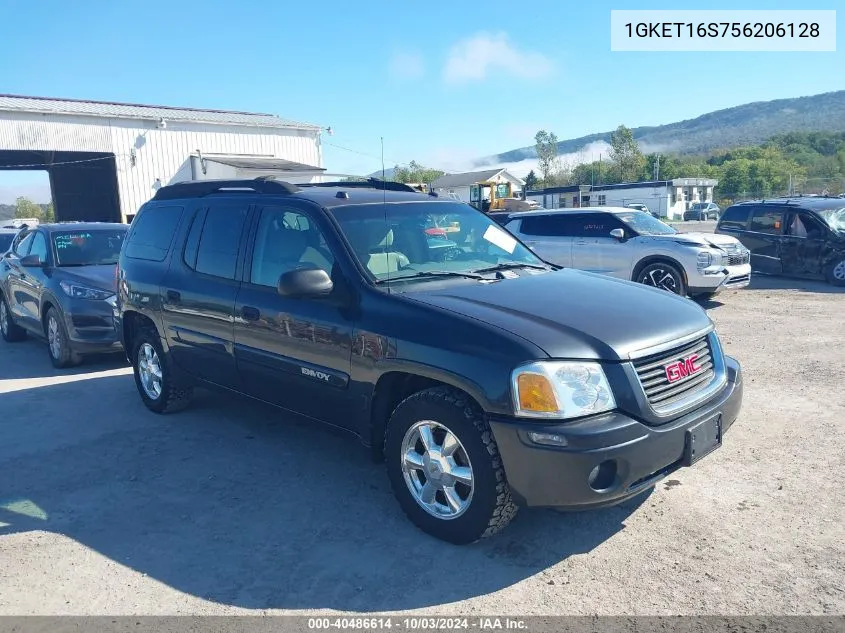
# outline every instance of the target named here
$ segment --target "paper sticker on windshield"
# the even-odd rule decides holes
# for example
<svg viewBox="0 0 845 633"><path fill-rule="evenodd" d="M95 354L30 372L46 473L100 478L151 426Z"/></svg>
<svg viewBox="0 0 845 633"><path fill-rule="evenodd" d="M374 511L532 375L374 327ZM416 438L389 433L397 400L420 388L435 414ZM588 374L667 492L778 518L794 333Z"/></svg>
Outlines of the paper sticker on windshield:
<svg viewBox="0 0 845 633"><path fill-rule="evenodd" d="M490 225L483 235L484 239L507 252L509 254L513 254L517 244L516 240L501 229L494 225Z"/></svg>

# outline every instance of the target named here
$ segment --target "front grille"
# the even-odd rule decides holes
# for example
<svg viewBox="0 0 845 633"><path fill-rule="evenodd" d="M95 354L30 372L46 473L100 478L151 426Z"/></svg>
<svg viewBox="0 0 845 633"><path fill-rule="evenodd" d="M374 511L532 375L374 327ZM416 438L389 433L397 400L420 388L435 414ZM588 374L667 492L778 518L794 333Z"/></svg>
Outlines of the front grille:
<svg viewBox="0 0 845 633"><path fill-rule="evenodd" d="M653 407L661 409L696 393L708 386L715 376L714 365L708 336L704 336L692 342L673 349L636 360L633 364L648 401ZM698 356L694 363L701 368L694 373L683 375L684 371L680 369L680 376L677 380L670 382L666 366L685 360L694 354Z"/></svg>
<svg viewBox="0 0 845 633"><path fill-rule="evenodd" d="M727 265L731 266L744 265L750 263L750 253L746 251L741 253L734 252L730 252L728 256L728 263Z"/></svg>

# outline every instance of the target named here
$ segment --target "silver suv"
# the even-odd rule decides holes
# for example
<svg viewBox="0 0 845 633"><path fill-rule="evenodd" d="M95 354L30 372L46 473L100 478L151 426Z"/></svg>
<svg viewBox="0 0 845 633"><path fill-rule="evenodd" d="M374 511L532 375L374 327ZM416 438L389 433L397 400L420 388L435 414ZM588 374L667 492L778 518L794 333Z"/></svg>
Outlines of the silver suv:
<svg viewBox="0 0 845 633"><path fill-rule="evenodd" d="M705 233L682 233L647 213L634 209L618 207L590 207L580 209L514 213L498 221L545 260L560 265L634 281L664 289L683 296L702 296L713 295L727 288L743 288L751 282L750 252L734 237Z"/></svg>

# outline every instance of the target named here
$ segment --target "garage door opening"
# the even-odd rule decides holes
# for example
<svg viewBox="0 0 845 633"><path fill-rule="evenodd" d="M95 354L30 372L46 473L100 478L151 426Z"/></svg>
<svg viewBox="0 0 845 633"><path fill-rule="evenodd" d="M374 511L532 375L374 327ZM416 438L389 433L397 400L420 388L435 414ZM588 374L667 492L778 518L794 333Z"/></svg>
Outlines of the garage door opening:
<svg viewBox="0 0 845 633"><path fill-rule="evenodd" d="M56 221L88 221L121 222L121 217L117 184L117 168L114 154L98 152L32 151L0 150L0 176L8 180L8 176L3 176L4 172L38 172L47 174ZM20 180L24 182L34 176L25 176Z"/></svg>

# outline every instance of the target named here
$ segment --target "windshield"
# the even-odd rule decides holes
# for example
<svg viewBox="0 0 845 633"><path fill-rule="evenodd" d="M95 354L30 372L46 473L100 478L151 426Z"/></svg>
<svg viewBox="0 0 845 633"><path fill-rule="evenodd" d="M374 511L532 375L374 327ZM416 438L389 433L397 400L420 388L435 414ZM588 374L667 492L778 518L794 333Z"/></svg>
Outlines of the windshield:
<svg viewBox="0 0 845 633"><path fill-rule="evenodd" d="M126 229L118 230L108 229L110 230L84 230L72 232L53 233L53 240L56 256L57 266L71 266L108 265L117 263L123 241L126 234Z"/></svg>
<svg viewBox="0 0 845 633"><path fill-rule="evenodd" d="M428 272L471 273L477 270L503 264L545 265L535 255L486 215L463 203L441 202L414 202L399 204L372 204L343 206L332 209L332 213L359 261L379 280L407 278Z"/></svg>
<svg viewBox="0 0 845 633"><path fill-rule="evenodd" d="M15 235L15 233L0 233L0 253L3 253L7 251L11 245L12 242Z"/></svg>
<svg viewBox="0 0 845 633"><path fill-rule="evenodd" d="M675 229L648 213L640 211L631 211L613 214L625 224L641 235L671 235L679 233Z"/></svg>
<svg viewBox="0 0 845 633"><path fill-rule="evenodd" d="M694 203L690 208L691 210L695 210L704 209L707 207L707 203Z"/></svg>
<svg viewBox="0 0 845 633"><path fill-rule="evenodd" d="M832 209L819 211L819 214L824 220L833 230L845 232L845 208L838 209Z"/></svg>

